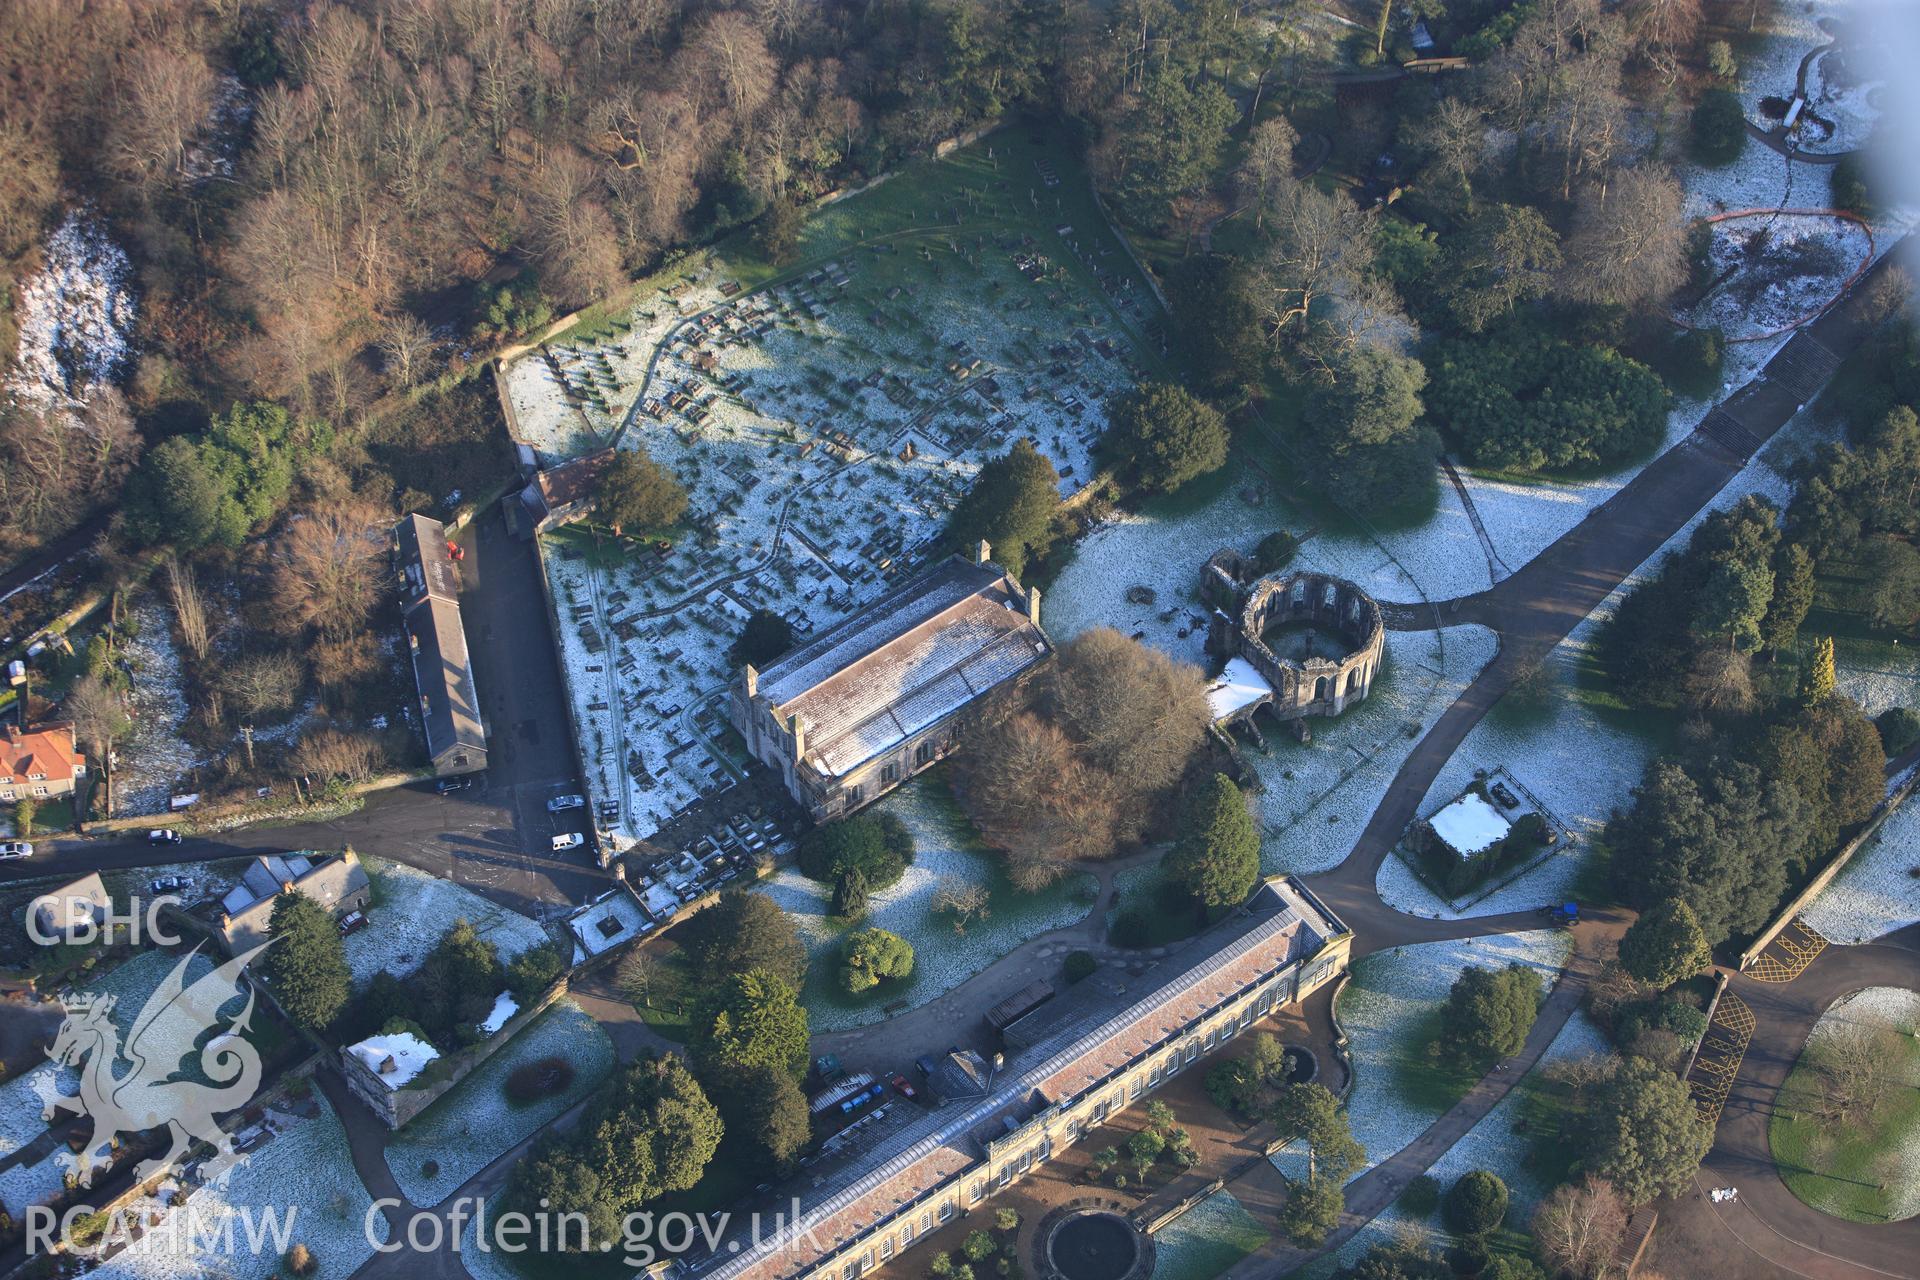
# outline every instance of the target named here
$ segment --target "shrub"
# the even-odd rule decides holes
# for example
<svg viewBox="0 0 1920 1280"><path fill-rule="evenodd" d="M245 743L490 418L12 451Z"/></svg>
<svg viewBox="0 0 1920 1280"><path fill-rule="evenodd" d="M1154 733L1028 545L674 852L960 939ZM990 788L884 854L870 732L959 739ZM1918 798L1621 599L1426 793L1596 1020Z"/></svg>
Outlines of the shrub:
<svg viewBox="0 0 1920 1280"><path fill-rule="evenodd" d="M1726 40L1718 39L1709 42L1706 52L1708 70L1715 77L1722 80L1731 81L1738 75L1739 67L1735 54Z"/></svg>
<svg viewBox="0 0 1920 1280"><path fill-rule="evenodd" d="M995 1229L1004 1232L1017 1231L1021 1221L1018 1211L1010 1207L999 1207L995 1213Z"/></svg>
<svg viewBox="0 0 1920 1280"><path fill-rule="evenodd" d="M548 1056L518 1066L510 1074L504 1088L510 1100L518 1104L525 1104L563 1092L573 1081L575 1074L573 1065L562 1057Z"/></svg>
<svg viewBox="0 0 1920 1280"><path fill-rule="evenodd" d="M883 929L867 928L848 935L842 945L839 975L842 988L852 995L872 989L885 980L905 978L913 972L914 950L906 939Z"/></svg>
<svg viewBox="0 0 1920 1280"><path fill-rule="evenodd" d="M566 960L557 945L549 941L528 949L514 958L506 967L506 979L509 990L522 1006L553 983L567 967Z"/></svg>
<svg viewBox="0 0 1920 1280"><path fill-rule="evenodd" d="M980 1262L992 1257L997 1251L997 1247L991 1235L986 1230L974 1230L967 1235L961 1249L970 1262Z"/></svg>
<svg viewBox="0 0 1920 1280"><path fill-rule="evenodd" d="M1503 1180L1486 1170L1473 1170L1461 1177L1447 1193L1444 1209L1446 1223L1453 1231L1468 1235L1481 1235L1498 1227L1504 1218L1508 1202L1508 1192Z"/></svg>
<svg viewBox="0 0 1920 1280"><path fill-rule="evenodd" d="M1845 155L1829 169L1830 201L1831 206L1864 216L1873 212L1863 151L1855 151Z"/></svg>
<svg viewBox="0 0 1920 1280"><path fill-rule="evenodd" d="M1066 980L1070 983L1076 983L1090 976L1097 970L1098 964L1092 954L1084 950L1076 950L1067 955L1064 966Z"/></svg>
<svg viewBox="0 0 1920 1280"><path fill-rule="evenodd" d="M1738 97L1728 90L1715 88L1704 92L1692 111L1690 129L1690 151L1699 163L1716 168L1728 166L1738 159L1746 143L1745 114Z"/></svg>
<svg viewBox="0 0 1920 1280"><path fill-rule="evenodd" d="M1210 1098L1225 1111L1243 1113L1251 1109L1258 1097L1261 1084L1258 1074L1244 1058L1231 1058L1217 1064L1208 1071L1205 1081L1205 1088Z"/></svg>
<svg viewBox="0 0 1920 1280"><path fill-rule="evenodd" d="M1429 1218L1438 1208L1441 1195L1441 1186L1438 1179L1429 1174L1422 1174L1412 1180L1401 1195L1400 1204L1404 1212L1416 1219Z"/></svg>
<svg viewBox="0 0 1920 1280"><path fill-rule="evenodd" d="M1259 570L1263 574L1275 572L1293 560L1299 546L1299 539L1288 530L1275 530L1264 537L1255 549L1255 560Z"/></svg>
<svg viewBox="0 0 1920 1280"><path fill-rule="evenodd" d="M1485 1242L1477 1237L1471 1237L1449 1247L1445 1257L1446 1265L1456 1277L1473 1277L1481 1275L1491 1262L1491 1254Z"/></svg>
<svg viewBox="0 0 1920 1280"><path fill-rule="evenodd" d="M1920 714L1908 707L1894 707L1881 714L1874 722L1879 734L1885 754L1890 758L1904 753L1920 740Z"/></svg>
<svg viewBox="0 0 1920 1280"><path fill-rule="evenodd" d="M882 891L897 882L914 858L914 839L898 818L891 814L861 814L814 829L801 843L797 862L803 874L823 883L836 883L844 871L857 869L865 876L868 891Z"/></svg>

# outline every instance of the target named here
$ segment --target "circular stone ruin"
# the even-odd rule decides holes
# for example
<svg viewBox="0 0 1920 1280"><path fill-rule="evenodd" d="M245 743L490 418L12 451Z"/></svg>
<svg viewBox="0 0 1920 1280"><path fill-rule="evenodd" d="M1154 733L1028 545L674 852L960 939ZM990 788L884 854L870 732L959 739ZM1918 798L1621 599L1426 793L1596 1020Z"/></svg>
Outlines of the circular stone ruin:
<svg viewBox="0 0 1920 1280"><path fill-rule="evenodd" d="M1284 720L1304 716L1335 716L1366 697L1384 653L1385 626L1377 601L1351 581L1312 571L1269 575L1253 583L1239 612L1240 655L1255 667L1276 692L1270 709Z"/></svg>
<svg viewBox="0 0 1920 1280"><path fill-rule="evenodd" d="M1102 1209L1071 1212L1053 1223L1046 1237L1045 1256L1051 1272L1067 1280L1138 1280L1150 1273L1152 1261L1151 1245L1126 1218L1115 1212Z"/></svg>

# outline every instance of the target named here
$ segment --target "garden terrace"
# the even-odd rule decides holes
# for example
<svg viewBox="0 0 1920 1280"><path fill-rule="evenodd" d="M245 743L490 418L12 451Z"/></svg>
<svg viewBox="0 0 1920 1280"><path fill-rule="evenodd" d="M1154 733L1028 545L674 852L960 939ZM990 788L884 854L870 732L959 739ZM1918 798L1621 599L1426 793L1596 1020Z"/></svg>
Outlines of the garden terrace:
<svg viewBox="0 0 1920 1280"><path fill-rule="evenodd" d="M777 1239L735 1240L710 1274L720 1280L770 1280L857 1264L864 1272L904 1248L1068 1146L1083 1132L1282 1004L1294 1003L1344 970L1351 936L1298 881L1271 880L1230 920L1163 962L1142 981L1142 993L1123 999L1075 993L1047 1007L1059 1010L1052 1034L1011 1059L987 1097L956 1100L886 1134L882 1141L829 1169L816 1168L812 1186L799 1196L800 1219ZM976 1138L983 1124L1011 1111L1030 1118L983 1142Z"/></svg>

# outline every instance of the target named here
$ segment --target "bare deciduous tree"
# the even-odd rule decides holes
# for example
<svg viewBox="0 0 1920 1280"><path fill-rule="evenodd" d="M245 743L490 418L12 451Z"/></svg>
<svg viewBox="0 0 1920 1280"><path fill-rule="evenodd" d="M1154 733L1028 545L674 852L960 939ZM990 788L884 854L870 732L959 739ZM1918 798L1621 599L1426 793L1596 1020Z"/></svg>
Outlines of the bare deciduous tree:
<svg viewBox="0 0 1920 1280"><path fill-rule="evenodd" d="M1205 679L1198 668L1180 662L1108 628L1094 628L1062 647L1049 673L1046 690L1049 709L1094 768L1112 777L1123 793L1153 804L1166 789L1177 783L1204 738L1210 719L1205 696Z"/></svg>
<svg viewBox="0 0 1920 1280"><path fill-rule="evenodd" d="M363 629L376 595L376 563L385 546L377 531L381 517L368 503L317 506L288 521L285 531L273 544L270 591L276 612L287 625L297 628L310 627L325 637L337 639Z"/></svg>
<svg viewBox="0 0 1920 1280"><path fill-rule="evenodd" d="M347 733L329 727L320 729L303 738L290 755L290 763L297 771L326 779L341 779L356 782L372 777L382 760L382 753L377 743L368 735Z"/></svg>
<svg viewBox="0 0 1920 1280"><path fill-rule="evenodd" d="M977 919L985 919L989 913L988 892L984 885L950 876L942 876L938 881L931 908L934 913L952 916L952 926L956 935L964 935L969 924Z"/></svg>
<svg viewBox="0 0 1920 1280"><path fill-rule="evenodd" d="M1656 304L1665 300L1685 280L1687 223L1683 216L1683 192L1678 182L1670 175L1649 165L1619 170L1604 189L1590 187L1577 206L1566 248L1569 269L1564 275L1566 293L1575 300L1617 305Z"/></svg>
<svg viewBox="0 0 1920 1280"><path fill-rule="evenodd" d="M1635 50L1669 86L1677 79L1683 54L1692 44L1699 31L1703 18L1701 0L1632 0L1624 9Z"/></svg>
<svg viewBox="0 0 1920 1280"><path fill-rule="evenodd" d="M247 719L292 707L299 692L303 672L298 658L289 650L274 650L238 658L219 675L219 687L241 716Z"/></svg>
<svg viewBox="0 0 1920 1280"><path fill-rule="evenodd" d="M618 963L615 978L616 987L629 1001L638 1004L650 1002L651 986L657 972L658 964L657 958L652 952L637 948L627 952Z"/></svg>
<svg viewBox="0 0 1920 1280"><path fill-rule="evenodd" d="M1351 288L1364 277L1372 261L1374 216L1356 205L1344 192L1327 193L1307 184L1297 184L1275 212L1276 240L1263 265L1266 327L1276 344L1301 336L1316 305Z"/></svg>
<svg viewBox="0 0 1920 1280"><path fill-rule="evenodd" d="M1904 1059L1900 1034L1879 1020L1848 1023L1821 1035L1814 1043L1811 1056L1818 1082L1817 1100L1812 1109L1823 1119L1849 1126L1860 1126L1873 1121L1900 1081L1899 1068Z"/></svg>
<svg viewBox="0 0 1920 1280"><path fill-rule="evenodd" d="M434 352L436 344L431 331L423 321L410 313L402 313L388 318L382 325L379 346L393 381L402 389L410 389L424 372Z"/></svg>
<svg viewBox="0 0 1920 1280"><path fill-rule="evenodd" d="M97 676L87 675L77 680L61 704L62 715L73 724L75 733L85 749L98 762L103 762L113 742L131 729L131 720L117 691Z"/></svg>
<svg viewBox="0 0 1920 1280"><path fill-rule="evenodd" d="M211 114L215 77L202 55L147 43L136 50L126 66L117 116L107 144L115 167L141 185L166 185L183 174L187 148Z"/></svg>
<svg viewBox="0 0 1920 1280"><path fill-rule="evenodd" d="M1483 165L1486 147L1486 122L1480 111L1461 98L1448 96L1417 128L1419 141L1429 152L1432 165L1459 189L1469 215L1474 211L1473 178Z"/></svg>
<svg viewBox="0 0 1920 1280"><path fill-rule="evenodd" d="M211 635L203 601L191 566L174 556L166 561L167 590L182 640L196 662L204 662L210 647Z"/></svg>
<svg viewBox="0 0 1920 1280"><path fill-rule="evenodd" d="M1575 1184L1563 1184L1547 1197L1536 1210L1531 1225L1536 1243L1548 1265L1577 1280L1595 1280L1609 1272L1625 1230L1628 1216L1624 1200L1608 1181L1590 1176Z"/></svg>
<svg viewBox="0 0 1920 1280"><path fill-rule="evenodd" d="M1241 194L1251 204L1257 228L1264 228L1268 210L1286 198L1293 184L1294 151L1299 141L1297 132L1284 116L1276 116L1255 127L1249 136L1247 154L1236 175Z"/></svg>

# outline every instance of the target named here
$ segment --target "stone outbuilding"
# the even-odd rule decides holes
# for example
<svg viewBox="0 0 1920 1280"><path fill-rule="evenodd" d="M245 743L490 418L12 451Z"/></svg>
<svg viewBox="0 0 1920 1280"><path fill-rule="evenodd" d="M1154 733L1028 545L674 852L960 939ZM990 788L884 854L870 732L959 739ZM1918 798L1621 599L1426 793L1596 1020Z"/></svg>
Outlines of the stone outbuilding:
<svg viewBox="0 0 1920 1280"><path fill-rule="evenodd" d="M1313 571L1282 572L1259 576L1250 560L1227 548L1210 557L1202 573L1201 594L1211 606L1207 652L1226 661L1226 670L1211 696L1217 724L1245 720L1263 705L1285 723L1316 716L1334 717L1367 697L1384 656L1385 625L1378 603L1352 581Z"/></svg>

